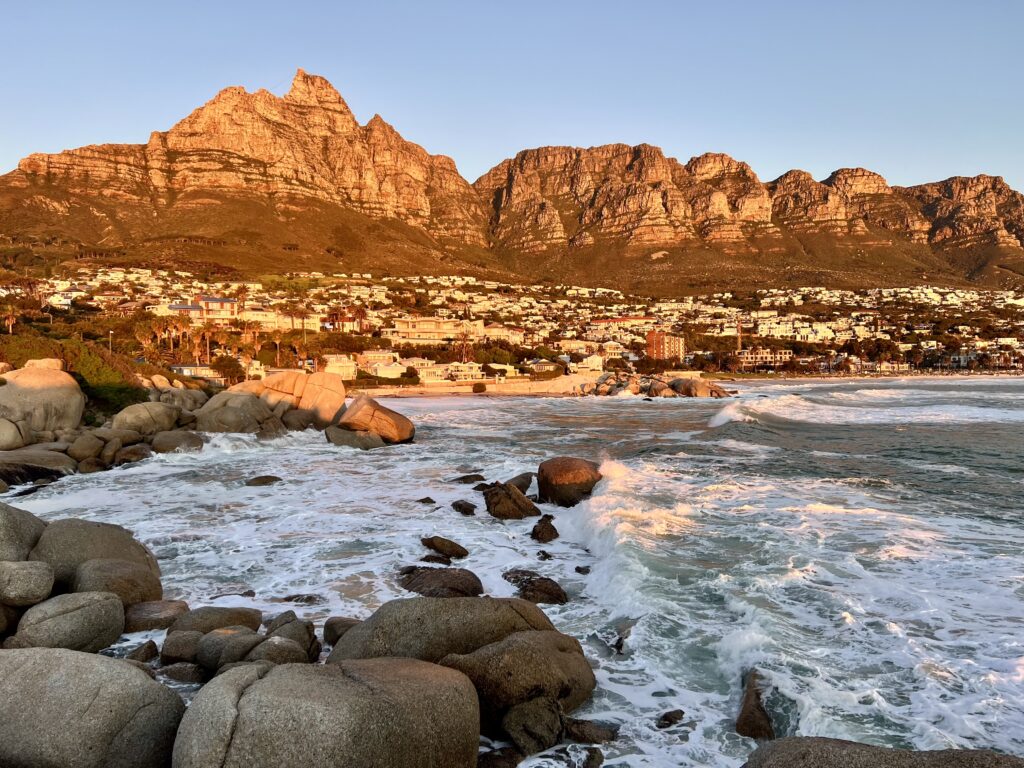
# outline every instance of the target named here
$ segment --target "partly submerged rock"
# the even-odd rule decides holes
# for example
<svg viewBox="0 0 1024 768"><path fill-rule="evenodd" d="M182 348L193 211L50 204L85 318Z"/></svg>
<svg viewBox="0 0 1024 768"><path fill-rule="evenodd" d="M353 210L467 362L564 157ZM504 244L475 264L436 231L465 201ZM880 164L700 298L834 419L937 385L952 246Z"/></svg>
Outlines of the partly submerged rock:
<svg viewBox="0 0 1024 768"><path fill-rule="evenodd" d="M537 475L540 501L546 501L565 507L571 507L588 497L601 477L597 464L584 459L571 457L559 457L543 461L539 466Z"/></svg>

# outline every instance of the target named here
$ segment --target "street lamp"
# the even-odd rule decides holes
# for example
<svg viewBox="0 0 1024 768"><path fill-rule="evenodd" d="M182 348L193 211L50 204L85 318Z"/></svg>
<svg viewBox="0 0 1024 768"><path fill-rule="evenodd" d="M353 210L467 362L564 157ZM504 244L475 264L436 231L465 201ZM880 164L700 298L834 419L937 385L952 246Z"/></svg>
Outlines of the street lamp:
<svg viewBox="0 0 1024 768"><path fill-rule="evenodd" d="M112 346L114 331L110 330L108 333L108 350L112 355Z"/></svg>

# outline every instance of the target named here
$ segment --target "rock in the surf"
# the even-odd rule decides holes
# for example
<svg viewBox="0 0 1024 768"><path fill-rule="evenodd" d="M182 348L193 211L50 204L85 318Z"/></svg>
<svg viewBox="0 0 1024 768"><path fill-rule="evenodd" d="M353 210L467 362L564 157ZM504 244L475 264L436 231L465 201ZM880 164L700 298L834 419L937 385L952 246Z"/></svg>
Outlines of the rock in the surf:
<svg viewBox="0 0 1024 768"><path fill-rule="evenodd" d="M537 698L547 698L557 703L565 714L572 711L588 700L596 685L596 679L578 641L557 631L525 631L511 634L497 642L486 645L468 654L451 654L441 659L439 664L461 671L472 680L480 698L481 717L485 732L501 734L501 720L511 708Z"/></svg>
<svg viewBox="0 0 1024 768"><path fill-rule="evenodd" d="M668 382L668 386L679 396L705 398L725 398L730 396L727 391L713 382L695 378L677 378Z"/></svg>
<svg viewBox="0 0 1024 768"><path fill-rule="evenodd" d="M324 643L331 646L336 645L339 639L347 632L360 623L359 619L348 617L330 617L324 624L323 633Z"/></svg>
<svg viewBox="0 0 1024 768"><path fill-rule="evenodd" d="M368 396L361 394L354 398L336 423L339 428L357 432L368 432L379 436L385 443L392 444L411 442L415 436L415 428L412 422L404 416L383 406Z"/></svg>
<svg viewBox="0 0 1024 768"><path fill-rule="evenodd" d="M151 445L154 452L159 453L181 453L202 451L204 444L202 438L195 432L184 430L171 430L156 433L152 439Z"/></svg>
<svg viewBox="0 0 1024 768"><path fill-rule="evenodd" d="M752 669L744 676L743 685L744 690L736 723L736 731L739 735L759 740L769 740L775 738L774 730L769 716L763 705L761 695L762 679L757 669Z"/></svg>
<svg viewBox="0 0 1024 768"><path fill-rule="evenodd" d="M601 477L597 463L583 459L572 457L557 457L543 462L539 465L537 476L540 500L566 507L571 507L588 497Z"/></svg>
<svg viewBox="0 0 1024 768"><path fill-rule="evenodd" d="M439 536L430 536L421 539L421 543L426 547L446 557L458 559L466 557L469 553L467 549L452 540Z"/></svg>
<svg viewBox="0 0 1024 768"><path fill-rule="evenodd" d="M567 603L569 599L563 588L554 580L527 569L512 569L502 574L504 580L512 584L518 588L517 596L534 603L561 604Z"/></svg>
<svg viewBox="0 0 1024 768"><path fill-rule="evenodd" d="M549 543L559 537L559 534L553 523L553 515L545 514L541 518L535 525L531 532L531 538L540 543Z"/></svg>
<svg viewBox="0 0 1024 768"><path fill-rule="evenodd" d="M506 520L508 519L517 520L533 516L540 516L541 512L517 487L509 484L496 483L483 490L484 499L488 513L495 518Z"/></svg>
<svg viewBox="0 0 1024 768"><path fill-rule="evenodd" d="M420 566L406 566L400 570L399 582L405 589L427 597L450 598L475 596L483 593L483 587L478 577L470 571L462 568L435 568Z"/></svg>

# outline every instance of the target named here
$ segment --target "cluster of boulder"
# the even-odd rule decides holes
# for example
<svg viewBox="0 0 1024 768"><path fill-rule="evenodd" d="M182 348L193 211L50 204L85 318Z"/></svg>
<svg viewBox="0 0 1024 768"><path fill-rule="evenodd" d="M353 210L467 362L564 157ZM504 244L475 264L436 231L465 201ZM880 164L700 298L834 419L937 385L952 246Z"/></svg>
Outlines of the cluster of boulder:
<svg viewBox="0 0 1024 768"><path fill-rule="evenodd" d="M116 525L69 518L47 523L26 511L0 503L0 632L5 650L41 647L97 652L113 644L126 631L134 631L131 615L135 607L162 604L163 591L158 563L152 553L127 530Z"/></svg>
<svg viewBox="0 0 1024 768"><path fill-rule="evenodd" d="M713 382L699 378L684 377L669 379L622 372L609 372L604 374L595 381L580 385L579 395L616 396L624 393L653 398L697 397L706 398L722 398L730 396L729 392Z"/></svg>
<svg viewBox="0 0 1024 768"><path fill-rule="evenodd" d="M100 428L82 426L85 398L75 379L63 370L62 360L29 360L24 368L4 373L0 383L0 481L8 485L51 481L69 473L98 471L142 460L156 453L202 451L204 433L245 433L264 439L278 438L290 430L322 429L329 443L363 449L413 441L416 429L408 419L362 394L347 402L343 379L332 373L279 372L261 380L244 382L210 397L203 391L157 374L142 381L150 390L150 401L127 406Z"/></svg>
<svg viewBox="0 0 1024 768"><path fill-rule="evenodd" d="M0 720L0 765L153 766L197 767L288 765L313 755L332 765L477 766L481 733L511 743L487 759L506 766L567 739L586 742L614 739L615 729L569 716L592 695L595 676L578 641L557 631L540 607L521 599L472 596L418 597L387 602L364 622L344 617L328 618L320 638L314 625L289 611L269 619L255 608L212 606L191 609L182 601L163 600L159 566L150 550L120 526L74 519L45 522L26 511L0 504L0 700L19 704ZM127 632L167 630L160 645L149 639L119 657L110 648ZM466 552L438 539L430 545L459 557ZM188 710L174 688L195 692ZM332 649L321 664L324 643Z"/></svg>

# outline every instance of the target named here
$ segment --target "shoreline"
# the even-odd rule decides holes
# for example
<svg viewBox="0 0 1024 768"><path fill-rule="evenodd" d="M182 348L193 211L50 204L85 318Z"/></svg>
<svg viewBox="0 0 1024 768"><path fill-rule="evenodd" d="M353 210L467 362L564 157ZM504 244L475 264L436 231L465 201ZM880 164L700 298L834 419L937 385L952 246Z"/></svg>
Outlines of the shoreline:
<svg viewBox="0 0 1024 768"><path fill-rule="evenodd" d="M380 387L363 389L353 388L350 392L376 398L447 397L508 397L525 398L556 397L573 398L594 396L580 394L574 390L579 384L595 382L597 377L583 377L575 375L543 382L513 382L511 387L489 384L485 392L471 392L472 382L457 384ZM705 381L734 384L752 383L756 384L773 383L795 384L800 382L817 383L870 381L890 381L907 379L944 381L952 379L1018 379L1024 377L1024 372L975 372L930 372L876 373L782 376L746 374L738 376L718 374L701 378ZM564 385L545 388L546 384L558 384L567 379L573 380L568 388ZM516 384L528 384L533 386L529 389L518 388Z"/></svg>

